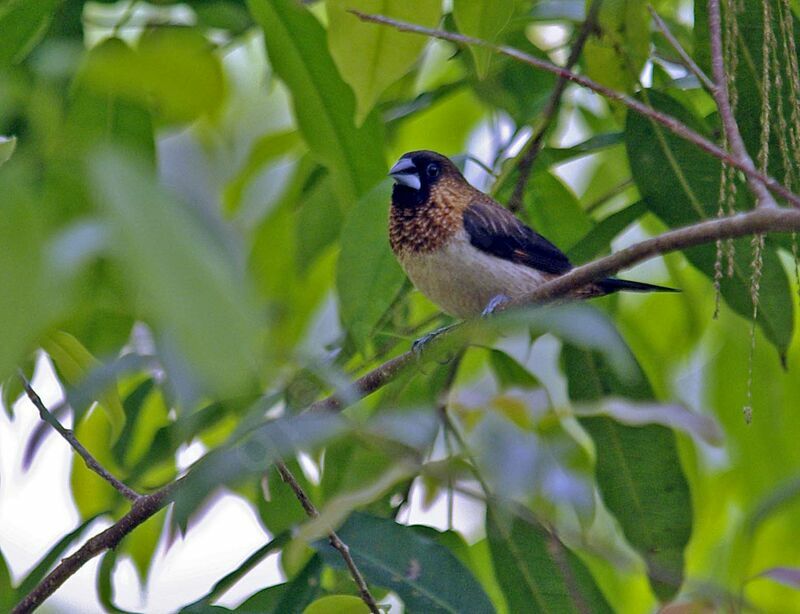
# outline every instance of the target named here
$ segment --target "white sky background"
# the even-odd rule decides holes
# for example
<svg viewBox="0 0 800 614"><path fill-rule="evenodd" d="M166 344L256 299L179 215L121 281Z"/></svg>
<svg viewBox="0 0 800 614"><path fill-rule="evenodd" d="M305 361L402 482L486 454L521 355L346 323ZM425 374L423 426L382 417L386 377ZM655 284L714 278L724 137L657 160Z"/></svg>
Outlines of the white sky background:
<svg viewBox="0 0 800 614"><path fill-rule="evenodd" d="M63 535L75 528L80 521L69 490L69 471L75 456L68 444L55 433L48 435L29 471L24 472L21 465L25 443L39 422L38 412L26 398L16 403L13 423L0 411L0 548L10 567L16 584ZM178 538L168 550L162 537L145 591L140 587L131 561L120 557L114 576L115 600L118 607L150 613L167 613L207 593L214 582L237 566L270 538L248 503L236 496L226 494L182 539ZM181 193L208 202L191 178L208 177L221 181L219 170L198 143L183 135L160 144L159 151L166 182ZM40 611L93 613L103 611L94 596L98 556L67 581ZM271 555L219 600L222 605L234 606L259 589L282 581L276 555ZM482 505L456 495L454 526L474 540L481 536L484 519ZM421 508L419 490L414 491L410 508L400 517L403 522L428 524L441 529L446 528L446 500L441 496L428 511ZM54 407L63 397L48 360L42 359L32 383L48 407ZM253 58L242 50L243 57L231 60L240 50L236 50L224 60L235 89L251 89L263 87L244 66ZM492 159L490 123L477 128L470 143L470 151L482 160ZM585 171L586 160L563 166L559 174L570 184ZM584 129L573 121L561 140L572 144L582 138ZM475 164L467 164L467 177L479 186L486 178ZM242 120L243 124L283 123L287 118L257 118L251 115ZM109 521L95 522L78 541L78 545L107 526ZM556 44L563 38L563 32L548 26L540 33ZM182 464L188 464L201 450L191 449L183 453ZM207 197L214 187L201 186ZM648 279L659 274L651 270L645 272ZM622 242L633 239L629 232ZM135 531L126 539L136 539ZM398 603L392 611L401 611Z"/></svg>

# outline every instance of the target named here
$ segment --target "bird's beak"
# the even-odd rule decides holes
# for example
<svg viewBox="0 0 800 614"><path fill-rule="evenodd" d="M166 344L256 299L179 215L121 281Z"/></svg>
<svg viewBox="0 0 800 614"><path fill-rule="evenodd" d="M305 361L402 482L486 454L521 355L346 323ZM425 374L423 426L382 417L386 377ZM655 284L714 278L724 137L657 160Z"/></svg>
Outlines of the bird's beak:
<svg viewBox="0 0 800 614"><path fill-rule="evenodd" d="M393 178L396 183L409 187L416 190L420 190L421 186L420 178L416 168L412 160L407 158L401 158L390 170L389 175Z"/></svg>

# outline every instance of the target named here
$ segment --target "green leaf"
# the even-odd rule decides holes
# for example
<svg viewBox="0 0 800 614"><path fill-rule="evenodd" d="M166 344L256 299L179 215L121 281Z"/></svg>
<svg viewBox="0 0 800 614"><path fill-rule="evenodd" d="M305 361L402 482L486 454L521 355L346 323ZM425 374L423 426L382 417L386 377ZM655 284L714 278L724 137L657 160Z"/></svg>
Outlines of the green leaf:
<svg viewBox="0 0 800 614"><path fill-rule="evenodd" d="M355 512L337 533L349 547L353 559L369 583L394 590L400 597L409 611L426 612L494 612L491 602L473 575L448 549L429 539L421 536L411 527L398 524L392 520ZM340 553L322 540L314 545L327 564L339 568L344 566Z"/></svg>
<svg viewBox="0 0 800 614"><path fill-rule="evenodd" d="M208 594L182 609L182 612L203 612L216 599L224 593L273 552L284 547L289 538L289 532L283 532L254 552L234 570L216 582Z"/></svg>
<svg viewBox="0 0 800 614"><path fill-rule="evenodd" d="M11 574L4 556L0 549L0 611L11 611L16 603L17 599L17 595L14 590L11 579Z"/></svg>
<svg viewBox="0 0 800 614"><path fill-rule="evenodd" d="M44 36L51 22L57 6L61 4L61 0L39 0L32 2L28 0L7 0L0 8L0 32L4 32L0 44L0 66L21 62Z"/></svg>
<svg viewBox="0 0 800 614"><path fill-rule="evenodd" d="M720 165L716 160L685 141L653 125L647 118L630 113L626 125L626 144L634 178L648 208L672 228L716 217L719 193ZM758 323L767 337L783 356L786 352L792 339L794 323L792 293L788 278L778 256L775 244L767 238L763 261ZM750 297L752 252L749 239L735 240L735 265L733 278L724 276L721 283L722 296L730 307L747 319L752 318L752 302ZM648 98L654 107L673 116L690 125L697 126L697 120L682 105L665 95L648 90ZM716 251L713 243L686 250L684 253L691 263L708 277L713 280ZM745 189L740 187L739 192L742 200L750 202ZM740 201L739 207L746 206Z"/></svg>
<svg viewBox="0 0 800 614"><path fill-rule="evenodd" d="M533 228L538 232L563 249L567 249L573 245L592 228L592 223L588 215L581 207L575 194L556 176L547 171L534 173L525 195L525 205Z"/></svg>
<svg viewBox="0 0 800 614"><path fill-rule="evenodd" d="M550 613L613 612L586 566L560 540L537 523L516 518L506 518L490 508L487 512L487 534L494 563L495 573L506 598L510 612Z"/></svg>
<svg viewBox="0 0 800 614"><path fill-rule="evenodd" d="M73 461L70 477L70 488L81 518L87 518L114 510L123 499L118 491L77 458ZM105 469L117 477L123 477L121 469L113 460L110 435L111 429L106 413L95 409L83 418L75 430L76 437Z"/></svg>
<svg viewBox="0 0 800 614"><path fill-rule="evenodd" d="M252 596L233 611L243 614L301 614L308 604L312 603L321 593L320 578L323 569L322 558L315 553L300 573L290 582L265 589Z"/></svg>
<svg viewBox="0 0 800 614"><path fill-rule="evenodd" d="M267 50L273 68L292 93L294 111L298 126L312 153L331 173L337 195L345 206L355 201L386 174L383 150L383 137L378 114L372 113L357 129L354 123L355 101L352 91L340 77L327 46L326 32L317 20L305 7L291 0L249 0L248 4L253 15L264 31Z"/></svg>
<svg viewBox="0 0 800 614"><path fill-rule="evenodd" d="M617 236L647 211L645 202L638 201L605 218L595 226L566 252L573 262L581 263L586 262L608 250L612 239Z"/></svg>
<svg viewBox="0 0 800 614"><path fill-rule="evenodd" d="M369 614L370 610L361 598L350 595L330 595L321 598L311 603L303 612L303 614Z"/></svg>
<svg viewBox="0 0 800 614"><path fill-rule="evenodd" d="M23 596L26 595L43 580L46 575L57 562L66 555L66 553L76 540L86 529L90 525L96 520L99 515L98 513L87 518L82 522L72 531L65 535L55 544L50 549L39 561L20 583L17 588L17 595ZM2 601L2 593L0 593L0 601Z"/></svg>
<svg viewBox="0 0 800 614"><path fill-rule="evenodd" d="M9 137L5 136L0 136L0 166L9 160L13 154L16 147L17 139L13 136Z"/></svg>
<svg viewBox="0 0 800 614"><path fill-rule="evenodd" d="M56 290L50 271L45 267L44 256L45 247L41 230L41 222L36 205L27 195L19 179L4 168L0 188L5 197L0 209L0 286L9 290L0 293L0 320L3 324L0 328L0 382L15 373L15 367L25 359L27 353L32 351L36 340L54 314L55 306L59 301L58 296L52 296Z"/></svg>
<svg viewBox="0 0 800 614"><path fill-rule="evenodd" d="M540 386L539 382L532 374L513 358L503 351L495 349L490 349L489 354L490 364L501 388L517 387L522 388L535 388Z"/></svg>
<svg viewBox="0 0 800 614"><path fill-rule="evenodd" d="M638 82L638 76L649 56L650 32L650 17L646 4L636 0L606 0L601 4L597 18L597 31L592 33L586 42L582 56L589 77L613 89L620 91L631 91Z"/></svg>
<svg viewBox="0 0 800 614"><path fill-rule="evenodd" d="M674 433L666 427L654 424L640 427L626 426L608 417L583 417L578 420L594 441L596 457L595 473L603 501L619 523L628 541L644 559L653 591L663 602L671 599L678 591L683 580L684 552L692 531L692 502L688 484L682 469ZM565 344L562 353L571 401L597 400L609 395L619 395L638 400L649 400L654 398L643 373L635 385L624 383L614 376L603 359L597 354Z"/></svg>
<svg viewBox="0 0 800 614"><path fill-rule="evenodd" d="M97 92L113 95L154 109L162 120L168 123L186 123L206 114L213 115L224 101L225 87L221 64L205 37L194 28L150 28L145 30L134 51L120 43L113 44L107 43L93 55L92 61L86 67L86 83Z"/></svg>
<svg viewBox="0 0 800 614"><path fill-rule="evenodd" d="M297 262L300 273L305 273L323 252L339 238L343 222L342 207L332 191L332 184L329 175L318 180L309 190L300 204L295 222L297 251Z"/></svg>
<svg viewBox="0 0 800 614"><path fill-rule="evenodd" d="M341 249L337 271L337 287L342 321L359 348L363 350L380 319L395 299L404 282L404 274L390 249L387 234L388 209L390 200L390 181L385 181L361 199L347 217L341 235Z"/></svg>
<svg viewBox="0 0 800 614"><path fill-rule="evenodd" d="M514 0L497 0L478 2L471 0L453 0L453 15L459 31L463 34L495 43L509 23L514 12ZM469 48L474 60L478 77L482 79L487 76L494 52L488 49L472 45Z"/></svg>
<svg viewBox="0 0 800 614"><path fill-rule="evenodd" d="M361 124L386 88L409 71L427 42L425 38L400 32L395 29L364 22L347 11L357 10L367 13L375 13L402 21L410 21L425 27L435 27L441 15L441 2L437 0L418 0L411 2L404 0L329 0L326 4L328 19L328 41L331 54L344 80L353 88L357 101L356 123Z"/></svg>
<svg viewBox="0 0 800 614"><path fill-rule="evenodd" d="M63 331L55 331L46 337L43 343L43 348L51 358L59 374L69 386L75 387L82 383L93 370L100 365L99 361L73 336ZM117 440L125 424L126 415L121 402L115 381L111 381L103 391L97 397L97 403L106 414L111 428L110 438L112 444ZM85 413L88 407L72 406L79 415Z"/></svg>
<svg viewBox="0 0 800 614"><path fill-rule="evenodd" d="M175 201L156 186L154 177L137 162L108 149L94 155L90 175L97 199L107 213L116 237L117 254L128 273L130 282L140 290L145 314L154 325L162 343L190 364L192 371L181 376L191 378L190 391L211 390L226 396L241 394L255 382L262 369L258 345L260 334L259 319L251 290L234 257L193 210Z"/></svg>

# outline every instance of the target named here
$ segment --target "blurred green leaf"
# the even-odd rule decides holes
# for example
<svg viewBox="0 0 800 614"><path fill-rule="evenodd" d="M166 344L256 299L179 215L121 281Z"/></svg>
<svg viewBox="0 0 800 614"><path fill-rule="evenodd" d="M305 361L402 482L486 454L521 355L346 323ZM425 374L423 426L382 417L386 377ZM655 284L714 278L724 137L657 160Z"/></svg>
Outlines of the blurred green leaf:
<svg viewBox="0 0 800 614"><path fill-rule="evenodd" d="M573 246L567 250L567 254L573 262L582 263L588 261L609 249L611 241L630 225L646 213L647 209L643 201L638 201L605 218L597 224Z"/></svg>
<svg viewBox="0 0 800 614"><path fill-rule="evenodd" d="M33 49L46 33L57 7L61 4L61 0L38 0L34 2L27 0L6 0L0 8L0 32L4 33L0 46L0 66L21 62Z"/></svg>
<svg viewBox="0 0 800 614"><path fill-rule="evenodd" d="M564 250L572 246L592 228L592 223L588 215L581 207L575 194L558 178L552 172L535 172L529 183L524 199L531 224L534 229Z"/></svg>
<svg viewBox="0 0 800 614"><path fill-rule="evenodd" d="M225 96L225 86L220 62L209 43L201 33L192 28L153 28L145 31L135 49L131 50L123 43L106 43L94 53L86 68L86 83L96 91L121 97L146 107L151 106L165 123L185 123L204 115L213 115L219 108Z"/></svg>
<svg viewBox="0 0 800 614"><path fill-rule="evenodd" d="M314 555L299 574L290 582L265 589L252 596L233 611L242 614L302 614L305 608L317 598L322 591L320 577L323 569L322 558L318 555Z"/></svg>
<svg viewBox="0 0 800 614"><path fill-rule="evenodd" d="M253 25L253 21L243 1L216 0L190 2L198 18L198 22L209 27L227 30L234 35L242 34Z"/></svg>
<svg viewBox="0 0 800 614"><path fill-rule="evenodd" d="M0 191L6 195L0 208L0 287L8 289L0 294L0 321L4 322L0 329L0 381L15 373L15 366L24 360L27 353L34 349L33 344L52 317L55 306L59 303L59 298L51 296L55 289L51 273L44 266L41 220L37 214L37 210L24 185L4 168L3 177L0 181Z"/></svg>
<svg viewBox="0 0 800 614"><path fill-rule="evenodd" d="M719 194L720 164L714 159L687 142L653 125L647 118L631 112L626 123L626 143L629 158L636 161L631 168L635 181L649 209L673 228L716 216ZM771 240L767 240L763 260L758 323L781 355L785 354L792 338L794 322L792 293L787 276ZM727 304L744 318L751 319L753 310L750 289L752 251L749 238L735 240L735 265L733 278L724 276L721 282L721 293ZM716 255L714 243L690 249L684 252L689 261L708 277L713 280ZM690 125L697 126L698 122L684 107L665 95L650 91L647 96L654 107L673 116ZM739 189L741 195L747 190Z"/></svg>
<svg viewBox="0 0 800 614"><path fill-rule="evenodd" d="M800 590L800 568L780 567L774 567L758 574L757 578L767 578L774 581L789 587Z"/></svg>
<svg viewBox="0 0 800 614"><path fill-rule="evenodd" d="M249 0L248 4L255 18L264 31L267 50L272 66L292 92L294 109L298 125L313 155L330 170L338 197L345 207L353 203L383 177L386 171L382 144L383 138L378 116L373 112L357 129L354 123L355 100L351 90L340 77L328 50L326 33L318 21L305 7L290 0Z"/></svg>
<svg viewBox="0 0 800 614"><path fill-rule="evenodd" d="M391 183L388 179L365 195L350 212L344 224L340 241L341 247L337 270L337 286L341 320L362 352L381 318L394 301L404 282L405 276L390 249L387 235L388 213L390 199Z"/></svg>
<svg viewBox="0 0 800 614"><path fill-rule="evenodd" d="M606 0L601 3L597 18L597 30L587 39L582 56L587 75L599 82L618 91L632 91L638 80L639 74L649 56L650 36L650 15L645 4L636 0Z"/></svg>
<svg viewBox="0 0 800 614"><path fill-rule="evenodd" d="M386 88L409 71L425 45L425 38L402 33L394 29L363 22L348 11L357 10L367 13L375 13L398 20L411 22L427 27L435 27L441 15L441 2L437 0L418 0L412 3L402 0L382 0L378 4L373 0L329 0L326 4L328 19L328 42L331 54L343 78L353 89L357 100L356 123L361 124Z"/></svg>
<svg viewBox="0 0 800 614"><path fill-rule="evenodd" d="M665 427L658 425L635 427L624 425L608 417L585 417L578 420L594 441L596 458L596 478L604 502L620 524L627 540L644 557L653 591L663 602L671 599L678 591L683 580L684 552L692 532L692 501L688 485L682 469L674 433ZM597 400L609 395L623 395L636 400L649 400L654 397L643 373L635 385L627 384L617 379L599 354L565 345L562 353L571 401Z"/></svg>
<svg viewBox="0 0 800 614"><path fill-rule="evenodd" d="M296 130L288 130L279 132L267 134L258 139L253 145L245 163L233 179L226 185L223 195L224 208L227 214L237 211L242 201L245 188L263 169L267 164L282 156L289 154L298 147L300 140L299 135Z"/></svg>
<svg viewBox="0 0 800 614"><path fill-rule="evenodd" d="M556 79L554 75L543 71L533 70L527 65L507 57L494 54L489 71L483 79L476 79L472 85L475 91L483 101L507 111L518 124L530 123L541 112L549 98ZM546 54L530 42L523 28L519 27L508 33L503 33L503 42L507 45L544 60L548 59Z"/></svg>
<svg viewBox="0 0 800 614"><path fill-rule="evenodd" d="M364 575L368 583L389 588L398 594L409 611L430 612L494 612L492 605L479 583L448 549L418 534L410 527L398 524L391 520L355 512L337 532L341 539L348 545L354 561ZM326 542L318 542L314 545L327 564L341 569L344 565L339 553Z"/></svg>
<svg viewBox="0 0 800 614"><path fill-rule="evenodd" d="M524 388L535 388L541 386L536 378L513 358L503 351L495 349L490 349L489 354L490 364L501 388L511 388L515 387Z"/></svg>
<svg viewBox="0 0 800 614"><path fill-rule="evenodd" d="M4 136L0 136L0 166L9 160L13 154L16 147L17 140L15 136L8 137Z"/></svg>
<svg viewBox="0 0 800 614"><path fill-rule="evenodd" d="M182 608L181 612L185 613L192 612L204 612L216 598L222 595L268 556L284 547L289 538L289 532L283 532L258 549L245 559L236 569L217 581L208 594L189 605Z"/></svg>
<svg viewBox="0 0 800 614"><path fill-rule="evenodd" d="M259 354L259 319L251 290L240 268L195 212L170 198L156 185L153 177L137 162L110 150L103 150L92 157L91 178L97 199L107 212L118 242L118 256L128 272L130 283L141 291L145 312L152 320L161 339L167 341L191 367L193 372L181 374L189 379L191 389L212 390L226 396L241 394L254 384L262 370L263 359Z"/></svg>
<svg viewBox="0 0 800 614"><path fill-rule="evenodd" d="M476 2L472 0L453 0L453 15L458 29L462 34L492 42L496 42L503 31L508 25L514 13L514 0L494 0L490 2ZM468 47L474 59L478 76L483 79L488 73L494 52L485 48L472 45Z"/></svg>
<svg viewBox="0 0 800 614"><path fill-rule="evenodd" d="M11 581L11 575L5 557L0 549L0 608L3 611L11 611L16 603L18 598Z"/></svg>
<svg viewBox="0 0 800 614"><path fill-rule="evenodd" d="M342 208L332 190L332 183L329 176L322 178L309 189L302 201L296 217L295 224L297 236L297 259L300 272L305 273L327 247L336 242L340 235L343 222Z"/></svg>
<svg viewBox="0 0 800 614"><path fill-rule="evenodd" d="M123 499L116 489L79 460L73 460L70 478L70 486L75 503L81 518L89 518L103 513L112 512ZM104 468L113 475L122 478L124 475L121 469L113 460L111 449L111 427L106 413L95 409L86 415L74 430L76 437Z"/></svg>
<svg viewBox="0 0 800 614"><path fill-rule="evenodd" d="M63 331L54 331L43 340L43 348L51 358L57 371L69 386L75 387L82 383L90 372L100 365L99 361L73 336ZM125 424L126 415L121 402L115 381L107 382L107 386L96 398L98 405L106 413L111 429L111 445L117 440ZM75 405L72 406L79 416L89 408Z"/></svg>
<svg viewBox="0 0 800 614"><path fill-rule="evenodd" d="M487 535L494 563L495 573L504 592L510 612L544 612L575 613L587 611L594 612L613 612L611 608L586 567L556 536L546 531L541 525L516 518L506 518L490 508L487 512Z"/></svg>
<svg viewBox="0 0 800 614"><path fill-rule="evenodd" d="M371 611L359 597L348 595L331 595L318 599L313 602L304 610L303 614L367 614Z"/></svg>
<svg viewBox="0 0 800 614"><path fill-rule="evenodd" d="M53 566L63 558L79 536L97 519L100 514L95 514L82 521L76 528L65 535L49 549L47 553L43 556L35 566L21 581L17 587L16 592L17 596L23 596L27 595L45 578L46 574L50 572ZM0 591L0 600L2 600L3 593Z"/></svg>

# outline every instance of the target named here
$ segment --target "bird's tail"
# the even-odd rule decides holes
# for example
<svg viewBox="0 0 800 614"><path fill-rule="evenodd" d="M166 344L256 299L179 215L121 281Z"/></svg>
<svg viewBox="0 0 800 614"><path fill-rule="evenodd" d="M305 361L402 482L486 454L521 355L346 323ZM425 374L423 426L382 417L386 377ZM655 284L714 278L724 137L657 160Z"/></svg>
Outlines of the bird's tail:
<svg viewBox="0 0 800 614"><path fill-rule="evenodd" d="M668 287L640 282L614 278L607 278L598 284L605 292L610 293L618 291L649 292L679 292L680 290Z"/></svg>

